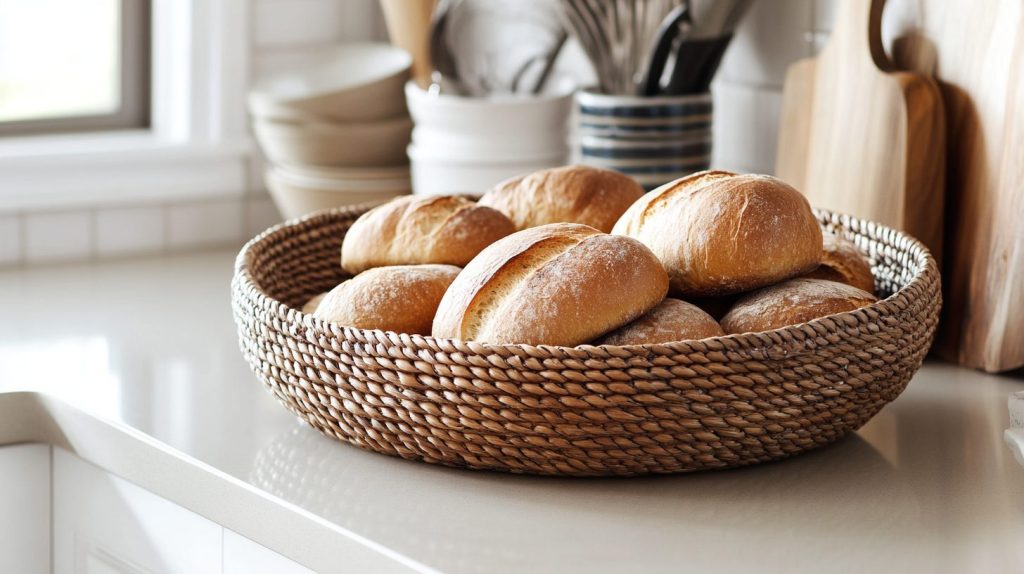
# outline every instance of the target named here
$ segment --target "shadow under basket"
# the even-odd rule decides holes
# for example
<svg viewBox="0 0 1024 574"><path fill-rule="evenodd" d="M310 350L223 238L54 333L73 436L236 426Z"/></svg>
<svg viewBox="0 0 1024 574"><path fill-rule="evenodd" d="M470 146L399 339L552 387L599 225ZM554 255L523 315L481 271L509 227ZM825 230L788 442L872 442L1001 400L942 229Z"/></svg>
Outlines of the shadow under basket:
<svg viewBox="0 0 1024 574"><path fill-rule="evenodd" d="M369 205L323 212L273 227L249 242L237 257L232 287L233 308L243 354L260 380L291 411L324 434L375 452L450 466L549 475L634 475L728 468L781 459L826 445L857 429L902 392L923 361L934 336L941 304L940 281L935 261L920 242L900 232L844 215L815 211L822 227L852 239L871 261L881 301L867 307L776 330L659 345L562 347L486 344L346 327L322 321L297 309L312 296L332 288L347 277L339 267L340 246L349 227Z"/></svg>

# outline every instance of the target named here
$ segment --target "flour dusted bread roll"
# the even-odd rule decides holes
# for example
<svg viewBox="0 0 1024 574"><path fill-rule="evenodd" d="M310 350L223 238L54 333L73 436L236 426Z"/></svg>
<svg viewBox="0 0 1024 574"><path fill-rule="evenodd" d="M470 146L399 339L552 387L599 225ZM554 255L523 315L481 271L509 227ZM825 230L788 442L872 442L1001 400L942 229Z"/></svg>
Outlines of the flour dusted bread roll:
<svg viewBox="0 0 1024 574"><path fill-rule="evenodd" d="M619 172L580 165L573 165L539 171L526 176L513 178L499 184L480 199L480 205L489 206L507 215L519 230L551 223L578 223L591 226L605 233L610 232L616 221L645 191L635 180Z"/></svg>
<svg viewBox="0 0 1024 574"><path fill-rule="evenodd" d="M633 237L647 245L663 262L669 274L673 291L688 297L724 295L750 290L803 274L816 268L822 258L822 234L808 202L796 189L773 177L758 175L739 175L723 171L704 171L669 183L647 194L631 206L614 227L613 233Z"/></svg>
<svg viewBox="0 0 1024 574"><path fill-rule="evenodd" d="M855 287L841 283L819 279L798 278L758 290L741 298L721 321L722 328L729 334L766 331L809 321L816 318L857 309L878 301L875 296Z"/></svg>
<svg viewBox="0 0 1024 574"><path fill-rule="evenodd" d="M301 309L302 313L312 314L316 309L327 294L327 292L324 292L313 297L306 302Z"/></svg>
<svg viewBox="0 0 1024 574"><path fill-rule="evenodd" d="M377 329L402 333L428 335L439 303L443 295L460 271L458 266L427 264L417 265L380 267L368 270L340 284L325 295L313 313L316 317L345 326L366 329Z"/></svg>
<svg viewBox="0 0 1024 574"><path fill-rule="evenodd" d="M858 288L870 293L874 294L874 281L869 262L860 252L854 243L833 233L825 233L823 258L820 266L803 277L823 279L844 283Z"/></svg>
<svg viewBox="0 0 1024 574"><path fill-rule="evenodd" d="M697 306L678 299L668 298L643 316L595 341L593 345L623 345L656 344L719 336L725 334L718 322Z"/></svg>
<svg viewBox="0 0 1024 574"><path fill-rule="evenodd" d="M667 273L652 252L634 239L604 234L593 228L577 224L550 224L518 232L491 245L470 262L444 295L433 323L433 336L492 343L542 344L571 346L590 341L635 319L657 305L665 296L668 286Z"/></svg>
<svg viewBox="0 0 1024 574"><path fill-rule="evenodd" d="M349 273L355 274L370 268L392 265L423 264L433 263L463 266L489 244L515 231L514 225L508 218L496 210L478 205L471 200L457 196L406 196L398 198L365 213L352 225L345 237L341 254L341 267Z"/></svg>

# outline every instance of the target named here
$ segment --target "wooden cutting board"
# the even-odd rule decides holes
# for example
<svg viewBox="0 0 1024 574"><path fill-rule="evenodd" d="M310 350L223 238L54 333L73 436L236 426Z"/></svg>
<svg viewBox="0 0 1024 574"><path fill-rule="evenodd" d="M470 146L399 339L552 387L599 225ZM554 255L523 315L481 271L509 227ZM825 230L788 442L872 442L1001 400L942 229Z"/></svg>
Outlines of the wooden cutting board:
<svg viewBox="0 0 1024 574"><path fill-rule="evenodd" d="M881 41L881 18L885 0L838 0L835 26L827 44L817 57L797 62L789 68L785 79L776 170L776 175L803 191L814 205L872 220L904 230L921 240L940 258L942 243L944 157L944 118L938 85L927 75L893 71Z"/></svg>
<svg viewBox="0 0 1024 574"><path fill-rule="evenodd" d="M1020 0L892 0L886 10L886 29L896 38L890 51L897 66L937 76L946 105L948 145L946 251L943 278L946 294L939 343L940 353L963 364L996 373L1024 365L1024 3Z"/></svg>

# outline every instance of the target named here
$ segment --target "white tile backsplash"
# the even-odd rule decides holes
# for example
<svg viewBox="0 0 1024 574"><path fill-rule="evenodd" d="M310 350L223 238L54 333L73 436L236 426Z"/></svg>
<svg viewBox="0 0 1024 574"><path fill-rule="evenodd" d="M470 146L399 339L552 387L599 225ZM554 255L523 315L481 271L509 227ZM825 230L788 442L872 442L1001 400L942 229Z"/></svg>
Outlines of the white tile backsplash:
<svg viewBox="0 0 1024 574"><path fill-rule="evenodd" d="M52 212L47 211L28 213L25 217L25 258L28 263L44 263L77 260L88 258L93 252L94 239L93 214L88 210L80 211Z"/></svg>
<svg viewBox="0 0 1024 574"><path fill-rule="evenodd" d="M236 244L242 241L244 220L243 204L238 197L216 201L208 201L179 204L172 204L167 207L167 246L171 249L183 249L229 245Z"/></svg>
<svg viewBox="0 0 1024 574"><path fill-rule="evenodd" d="M333 42L340 37L343 23L342 10L348 10L348 3L357 4L355 0L259 0L254 6L254 25L253 38L257 48Z"/></svg>
<svg viewBox="0 0 1024 574"><path fill-rule="evenodd" d="M777 143L777 135L781 104L781 92L725 82L716 82L712 88L714 99L713 152L712 165L718 168L741 171L773 174Z"/></svg>
<svg viewBox="0 0 1024 574"><path fill-rule="evenodd" d="M344 12L341 15L341 32L340 37L348 41L364 42L373 41L388 41L387 32L382 11L379 4L379 0L344 0Z"/></svg>
<svg viewBox="0 0 1024 574"><path fill-rule="evenodd" d="M246 201L245 212L245 237L250 238L260 233L266 229L282 221L282 217L273 202L269 196L251 198Z"/></svg>
<svg viewBox="0 0 1024 574"><path fill-rule="evenodd" d="M96 254L101 257L160 252L163 248L165 239L165 212L161 205L99 209L96 213L95 219L96 233Z"/></svg>
<svg viewBox="0 0 1024 574"><path fill-rule="evenodd" d="M806 35L812 28L812 0L763 0L754 2L738 28L731 44L724 57L717 78L730 82L774 89L781 89L786 70L792 62L812 55Z"/></svg>
<svg viewBox="0 0 1024 574"><path fill-rule="evenodd" d="M813 30L821 32L826 32L832 29L834 19L836 14L837 0L813 0L812 8L812 18Z"/></svg>
<svg viewBox="0 0 1024 574"><path fill-rule="evenodd" d="M23 259L22 222L22 218L14 214L8 214L6 215L0 215L0 265L12 265L21 263Z"/></svg>

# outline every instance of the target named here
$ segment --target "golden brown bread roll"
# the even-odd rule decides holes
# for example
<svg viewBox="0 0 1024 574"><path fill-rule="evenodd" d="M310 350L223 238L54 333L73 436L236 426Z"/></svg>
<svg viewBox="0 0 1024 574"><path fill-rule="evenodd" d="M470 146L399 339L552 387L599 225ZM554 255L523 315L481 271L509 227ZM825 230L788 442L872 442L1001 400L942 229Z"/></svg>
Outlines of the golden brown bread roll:
<svg viewBox="0 0 1024 574"><path fill-rule="evenodd" d="M631 204L643 195L644 190L635 180L619 172L580 165L572 165L539 171L526 176L513 178L499 184L480 199L480 205L489 206L507 215L519 230L551 223L576 223L588 225L606 233L610 232L615 223Z"/></svg>
<svg viewBox="0 0 1024 574"><path fill-rule="evenodd" d="M661 259L669 274L673 290L690 298L730 294L757 288L806 273L817 267L822 255L822 233L807 201L796 189L773 177L758 175L739 175L723 171L704 171L669 183L647 194L631 206L614 227L613 233L633 237L644 243Z"/></svg>
<svg viewBox="0 0 1024 574"><path fill-rule="evenodd" d="M460 271L458 267L447 265L427 264L419 265L378 267L364 272L340 284L328 293L313 312L314 316L340 325L364 329L377 329L402 333L428 335L439 303L445 292Z"/></svg>
<svg viewBox="0 0 1024 574"><path fill-rule="evenodd" d="M518 232L491 245L470 262L444 295L433 324L433 336L492 343L510 343L572 346L586 342L629 322L656 306L665 296L668 286L667 273L652 252L634 239L604 234L593 228L577 224L550 224Z"/></svg>
<svg viewBox="0 0 1024 574"><path fill-rule="evenodd" d="M877 301L876 297L858 288L842 283L818 279L797 278L753 292L741 298L721 321L722 328L729 334L765 331L806 322L816 318L838 313L851 311Z"/></svg>
<svg viewBox="0 0 1024 574"><path fill-rule="evenodd" d="M355 274L371 268L392 265L423 264L433 263L464 266L486 246L516 230L508 218L496 210L478 205L463 196L404 196L375 208L362 215L351 227L345 237L341 254L341 267L349 273Z"/></svg>
<svg viewBox="0 0 1024 574"><path fill-rule="evenodd" d="M725 334L718 322L697 306L678 299L667 298L643 316L595 341L593 345L623 345L656 344L720 336Z"/></svg>
<svg viewBox="0 0 1024 574"><path fill-rule="evenodd" d="M304 313L311 314L315 311L319 304L327 294L327 292L324 292L313 297L306 302L300 310Z"/></svg>
<svg viewBox="0 0 1024 574"><path fill-rule="evenodd" d="M803 277L816 278L844 283L874 294L874 280L868 260L862 255L854 243L842 237L832 233L824 233L824 254L820 266Z"/></svg>

